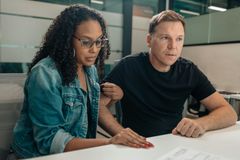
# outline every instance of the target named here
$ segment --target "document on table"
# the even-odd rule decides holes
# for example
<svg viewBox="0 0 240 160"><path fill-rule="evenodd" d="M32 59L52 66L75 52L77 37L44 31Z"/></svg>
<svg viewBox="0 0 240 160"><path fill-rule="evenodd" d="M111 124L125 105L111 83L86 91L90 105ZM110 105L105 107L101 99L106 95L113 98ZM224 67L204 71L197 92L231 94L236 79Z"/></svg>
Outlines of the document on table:
<svg viewBox="0 0 240 160"><path fill-rule="evenodd" d="M156 160L230 160L223 157L212 154L205 152L184 147L178 147L169 152L165 155L162 157Z"/></svg>

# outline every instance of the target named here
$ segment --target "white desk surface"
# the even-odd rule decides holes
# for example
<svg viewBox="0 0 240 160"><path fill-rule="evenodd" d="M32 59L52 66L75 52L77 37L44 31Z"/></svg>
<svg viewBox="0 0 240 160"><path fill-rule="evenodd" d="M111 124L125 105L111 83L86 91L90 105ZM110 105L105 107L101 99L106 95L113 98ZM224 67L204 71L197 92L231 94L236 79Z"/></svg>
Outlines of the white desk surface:
<svg viewBox="0 0 240 160"><path fill-rule="evenodd" d="M148 140L156 146L154 148L146 149L140 149L130 148L125 146L115 145L109 145L87 149L58 154L31 159L34 160L81 160L79 159L88 160L155 160L170 151L179 146L194 149L212 154L218 155L230 160L240 160L240 121L236 125L223 129L209 132L205 133L202 137L198 138L188 138L174 135L170 134L148 138Z"/></svg>

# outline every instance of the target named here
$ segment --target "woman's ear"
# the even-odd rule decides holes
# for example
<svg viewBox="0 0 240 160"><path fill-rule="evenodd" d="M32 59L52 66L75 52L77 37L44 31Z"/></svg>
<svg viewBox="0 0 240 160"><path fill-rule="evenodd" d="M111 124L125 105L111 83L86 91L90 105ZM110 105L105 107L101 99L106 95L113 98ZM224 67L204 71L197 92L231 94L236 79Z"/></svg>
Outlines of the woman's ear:
<svg viewBox="0 0 240 160"><path fill-rule="evenodd" d="M151 41L152 37L151 34L148 33L146 39L147 47L151 48Z"/></svg>

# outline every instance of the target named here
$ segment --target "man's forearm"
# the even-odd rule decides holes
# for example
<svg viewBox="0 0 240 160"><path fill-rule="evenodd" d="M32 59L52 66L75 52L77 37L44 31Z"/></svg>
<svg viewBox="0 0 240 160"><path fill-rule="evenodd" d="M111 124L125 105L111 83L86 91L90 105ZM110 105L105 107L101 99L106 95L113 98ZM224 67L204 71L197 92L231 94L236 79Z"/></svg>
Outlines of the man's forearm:
<svg viewBox="0 0 240 160"><path fill-rule="evenodd" d="M120 132L123 128L116 120L113 116L111 112L110 113L109 109L104 106L100 106L99 113L99 125L107 132L111 135L113 136Z"/></svg>
<svg viewBox="0 0 240 160"><path fill-rule="evenodd" d="M213 130L227 127L232 125L235 124L235 123L237 119L236 113L233 109L232 107L221 107L209 113L209 115L202 117L196 120L204 127L206 131L211 130Z"/></svg>

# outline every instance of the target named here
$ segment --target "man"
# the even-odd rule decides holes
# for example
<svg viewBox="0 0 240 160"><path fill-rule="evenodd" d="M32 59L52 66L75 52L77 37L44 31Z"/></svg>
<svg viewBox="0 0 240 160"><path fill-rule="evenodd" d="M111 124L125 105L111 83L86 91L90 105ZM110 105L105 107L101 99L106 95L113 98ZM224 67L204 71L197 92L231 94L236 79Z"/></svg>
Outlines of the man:
<svg viewBox="0 0 240 160"><path fill-rule="evenodd" d="M121 101L123 115L122 123L123 127L128 127L139 134L147 137L170 133L177 134L189 137L198 137L207 131L226 127L235 124L237 117L236 113L220 94L216 91L205 75L190 61L180 57L183 46L185 33L185 23L182 16L172 11L168 10L156 15L151 19L149 27L149 32L147 36L147 45L149 48L149 53L141 53L128 56L122 59L105 79L106 82L116 83L123 91L124 95ZM183 105L185 101L190 95L200 101L210 112L208 115L197 119L182 118ZM121 131L122 127L110 116L106 108L101 107L99 120L103 127L113 135ZM103 85L103 93L107 96L111 95L109 84Z"/></svg>

